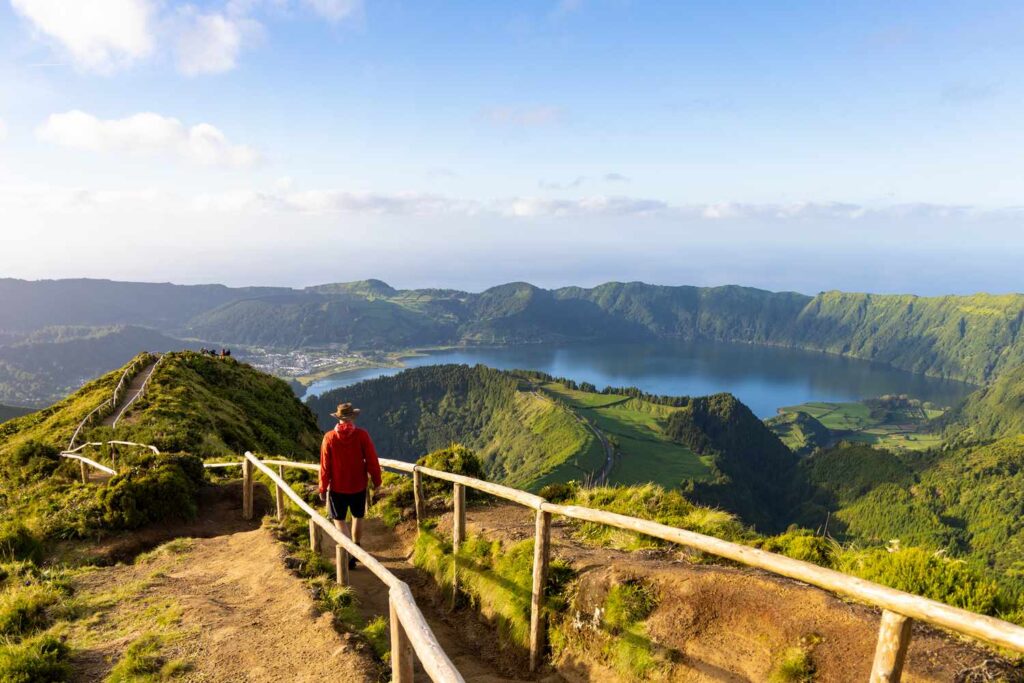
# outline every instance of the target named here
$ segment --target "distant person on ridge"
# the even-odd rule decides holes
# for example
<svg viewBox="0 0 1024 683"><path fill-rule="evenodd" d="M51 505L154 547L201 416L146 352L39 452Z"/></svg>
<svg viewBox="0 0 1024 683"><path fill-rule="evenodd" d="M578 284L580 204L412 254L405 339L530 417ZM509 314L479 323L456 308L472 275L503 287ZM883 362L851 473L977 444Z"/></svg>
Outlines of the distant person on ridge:
<svg viewBox="0 0 1024 683"><path fill-rule="evenodd" d="M365 512L367 499L367 479L371 478L375 488L381 487L381 469L374 445L367 431L357 427L354 421L361 411L348 403L341 403L331 415L339 420L336 427L324 435L321 448L319 479L319 493L321 501L327 504L330 518L341 532L349 536L345 523L347 513L351 511L352 519L351 538L356 544L360 544L362 520ZM356 559L349 556L349 569L355 569Z"/></svg>

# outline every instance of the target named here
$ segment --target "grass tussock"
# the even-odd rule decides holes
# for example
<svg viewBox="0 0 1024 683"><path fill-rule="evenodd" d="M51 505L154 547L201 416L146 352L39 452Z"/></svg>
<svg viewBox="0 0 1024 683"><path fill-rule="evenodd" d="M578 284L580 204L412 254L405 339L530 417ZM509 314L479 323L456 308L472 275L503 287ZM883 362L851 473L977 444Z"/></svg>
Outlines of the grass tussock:
<svg viewBox="0 0 1024 683"><path fill-rule="evenodd" d="M416 541L413 557L414 565L432 575L444 592L451 592L453 573L457 567L459 575L459 587L471 606L485 618L496 623L500 642L522 648L528 648L534 541L529 540L507 545L478 536L470 536L461 546L457 554L453 556L451 543L432 529L423 527ZM557 612L564 608L566 587L575 574L567 562L556 559L550 563L546 593L549 609Z"/></svg>
<svg viewBox="0 0 1024 683"><path fill-rule="evenodd" d="M71 674L71 668L69 663L70 649L61 639L52 635L41 635L18 642L12 641L0 641L0 681L7 683L61 683L68 680Z"/></svg>
<svg viewBox="0 0 1024 683"><path fill-rule="evenodd" d="M145 683L170 680L188 672L192 667L186 662L179 659L168 660L161 651L170 640L164 633L146 633L132 643L115 665L105 680L105 683Z"/></svg>
<svg viewBox="0 0 1024 683"><path fill-rule="evenodd" d="M679 491L666 489L655 484L647 484L642 486L581 488L576 487L562 488L552 492L568 504L579 505L644 519L733 541L745 541L757 536L733 515L725 511L696 505L686 499ZM597 523L584 522L576 524L574 536L582 542L625 550L658 547L666 544L654 538Z"/></svg>
<svg viewBox="0 0 1024 683"><path fill-rule="evenodd" d="M804 636L798 645L786 648L779 653L769 674L768 683L808 683L813 680L816 669L813 658L813 652L815 645L821 640L817 635Z"/></svg>

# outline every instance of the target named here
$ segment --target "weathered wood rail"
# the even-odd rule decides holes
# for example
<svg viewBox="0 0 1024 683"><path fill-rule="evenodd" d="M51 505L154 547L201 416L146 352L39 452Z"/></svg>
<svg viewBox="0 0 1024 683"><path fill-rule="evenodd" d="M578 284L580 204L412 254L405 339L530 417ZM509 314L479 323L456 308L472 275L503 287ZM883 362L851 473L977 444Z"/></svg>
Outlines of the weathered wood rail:
<svg viewBox="0 0 1024 683"><path fill-rule="evenodd" d="M891 588L799 560L655 522L586 507L555 504L524 491L402 461L381 458L384 467L412 475L416 521L422 523L426 516L423 475L453 483L453 549L466 538L465 487L473 488L535 510L535 538L531 599L530 664L532 671L539 667L544 645L544 590L550 555L550 531L552 514L606 525L651 536L804 583L881 609L878 639L869 681L873 683L897 683L901 678L914 620L1024 654L1024 627ZM243 466L243 514L250 519L253 514L253 466L265 474L276 486L277 517L285 515L283 499L286 495L310 516L311 543L318 544L316 528L322 529L339 545L336 557L338 582L347 582L347 554L351 553L390 588L392 627L392 663L395 683L411 681L413 650L433 680L444 682L463 680L438 644L407 587L374 558L350 540L297 495L281 476L285 467L318 472L317 464L277 460L260 460L248 452L242 462L206 463L207 468ZM94 467L110 471L102 465L68 453ZM268 466L278 466L277 474Z"/></svg>
<svg viewBox="0 0 1024 683"><path fill-rule="evenodd" d="M254 512L254 469L258 470L275 485L276 513L279 520L287 513L283 498L288 498L309 517L311 547L318 550L320 533L324 533L336 543L336 578L339 583L347 584L348 554L352 555L389 588L389 598L392 677L393 683L411 683L413 679L414 654L432 680L438 683L465 683L463 678L441 647L415 601L410 588L393 574L372 555L364 550L307 503L283 480L280 469L276 473L269 465L310 468L308 464L277 461L261 461L249 451L241 463L243 478L243 518L252 519ZM236 463L219 463L206 466L230 466Z"/></svg>
<svg viewBox="0 0 1024 683"><path fill-rule="evenodd" d="M471 488L511 501L535 511L535 539L531 602L530 663L532 671L539 667L544 646L544 589L550 556L550 528L552 515L606 525L651 536L774 574L797 580L841 596L879 608L881 612L880 628L870 679L871 683L900 681L910 639L912 621L915 620L1024 654L1024 628L992 617L978 614L792 558L647 520L585 507L555 504L533 494L497 484L396 460L381 459L381 466L412 475L415 507L418 523L425 520L425 500L422 481L424 476L451 482L453 486L453 547L465 539L465 487ZM272 460L265 464L317 471L317 464Z"/></svg>
<svg viewBox="0 0 1024 683"><path fill-rule="evenodd" d="M77 450L76 443L83 430L105 417L116 410L124 393L136 375L152 361L153 355L146 352L135 358L124 371L110 398L104 401L87 414L78 425L69 441L66 451L73 452ZM144 388L133 398L132 403L144 392ZM156 359L156 365L162 360L163 356Z"/></svg>
<svg viewBox="0 0 1024 683"><path fill-rule="evenodd" d="M60 452L60 457L80 461L80 474L82 483L88 483L87 465L112 476L117 475L116 466L116 460L112 462L110 467L104 465L81 455L81 451L88 447L101 447L105 445L135 447L148 449L159 456L160 452L157 447L152 445L119 440L113 440L105 442L86 442L73 449ZM112 459L114 458L112 451Z"/></svg>

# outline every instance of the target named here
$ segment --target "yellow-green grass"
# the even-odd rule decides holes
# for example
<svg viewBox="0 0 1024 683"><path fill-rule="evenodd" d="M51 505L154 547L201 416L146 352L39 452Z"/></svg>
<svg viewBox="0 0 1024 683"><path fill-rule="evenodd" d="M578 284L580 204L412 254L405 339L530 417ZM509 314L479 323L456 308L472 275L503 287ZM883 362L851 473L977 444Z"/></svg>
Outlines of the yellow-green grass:
<svg viewBox="0 0 1024 683"><path fill-rule="evenodd" d="M653 482L670 487L677 486L686 479L705 480L711 476L708 461L687 448L668 439L663 432L664 421L677 409L619 395L607 395L571 390L555 382L543 385L544 391L558 396L575 409L617 446L617 460L611 472L610 483L637 484Z"/></svg>
<svg viewBox="0 0 1024 683"><path fill-rule="evenodd" d="M682 445L671 441L664 433L664 423L676 409L623 395L594 393L570 389L558 383L543 384L544 391L561 398L615 444L617 457L609 478L611 483L633 484L651 481L667 486L677 486L685 479L707 479L712 475L708 459L702 458ZM601 467L604 459L603 446L597 442L597 451L591 451L589 462L599 461L596 469Z"/></svg>
<svg viewBox="0 0 1024 683"><path fill-rule="evenodd" d="M941 445L942 437L937 433L919 430L928 426L926 421L908 416L897 424L888 422L872 416L870 407L862 402L835 403L831 402L812 402L794 406L785 407L779 410L784 413L802 411L814 417L839 438L883 447L913 450L924 450ZM939 410L925 409L924 414L929 419L943 413Z"/></svg>
<svg viewBox="0 0 1024 683"><path fill-rule="evenodd" d="M791 412L802 411L815 418L830 430L845 431L857 431L876 425L877 421L871 417L869 408L862 403L856 402L845 403L823 402L810 402L800 405L781 408L781 412Z"/></svg>

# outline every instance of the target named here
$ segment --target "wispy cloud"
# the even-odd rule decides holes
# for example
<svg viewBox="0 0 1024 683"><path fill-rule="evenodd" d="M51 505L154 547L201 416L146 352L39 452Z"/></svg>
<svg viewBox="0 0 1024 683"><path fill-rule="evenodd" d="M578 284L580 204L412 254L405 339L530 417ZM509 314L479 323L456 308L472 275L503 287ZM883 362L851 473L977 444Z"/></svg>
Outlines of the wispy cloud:
<svg viewBox="0 0 1024 683"><path fill-rule="evenodd" d="M615 172L611 172L603 175L603 180L607 182L629 182L632 180L630 178L622 174Z"/></svg>
<svg viewBox="0 0 1024 683"><path fill-rule="evenodd" d="M151 54L155 43L153 22L155 6L148 0L10 0L14 10L30 22L37 35L56 44L59 49L67 53L78 67L87 70L106 72L128 65Z"/></svg>
<svg viewBox="0 0 1024 683"><path fill-rule="evenodd" d="M493 124L503 126L513 126L532 127L550 125L556 123L561 120L563 113L560 108L553 106L532 106L528 107L506 106L494 106L483 111L484 118Z"/></svg>
<svg viewBox="0 0 1024 683"><path fill-rule="evenodd" d="M173 54L177 69L187 75L222 73L236 68L241 53L266 31L260 18L287 16L289 8L301 8L334 24L360 15L363 7L363 0L224 0L220 3L172 3L161 0L10 0L15 11L27 20L37 36L55 45L59 52L67 54L73 64L82 70L107 73L126 67L155 55Z"/></svg>
<svg viewBox="0 0 1024 683"><path fill-rule="evenodd" d="M190 6L181 10L177 19L178 27L175 48L175 59L179 71L187 75L212 74L230 71L236 67L243 44L250 42L262 34L262 26L252 18L219 13L201 13Z"/></svg>
<svg viewBox="0 0 1024 683"><path fill-rule="evenodd" d="M177 119L149 112L139 113L125 118L103 120L85 112L74 110L52 115L36 130L39 139L56 145L95 152L117 152L140 156L169 155L202 165L240 167L252 165L258 158L257 152L250 147L229 142L223 132L208 123L202 123L187 127Z"/></svg>
<svg viewBox="0 0 1024 683"><path fill-rule="evenodd" d="M567 182L556 182L541 180L538 182L538 186L542 189L549 190L556 190L575 189L580 187L585 182L586 178L583 176L579 176L572 180Z"/></svg>

